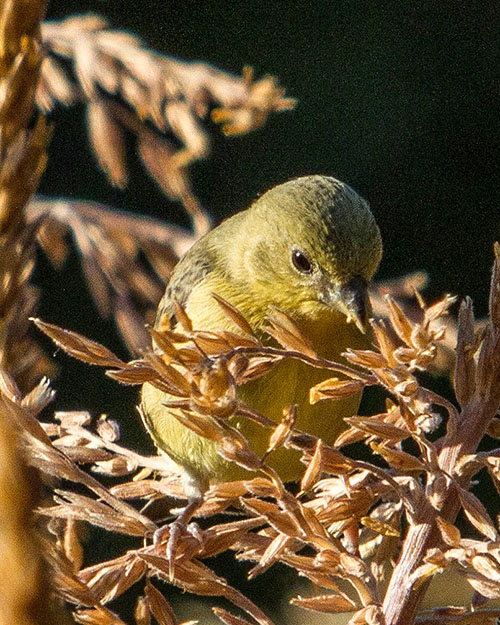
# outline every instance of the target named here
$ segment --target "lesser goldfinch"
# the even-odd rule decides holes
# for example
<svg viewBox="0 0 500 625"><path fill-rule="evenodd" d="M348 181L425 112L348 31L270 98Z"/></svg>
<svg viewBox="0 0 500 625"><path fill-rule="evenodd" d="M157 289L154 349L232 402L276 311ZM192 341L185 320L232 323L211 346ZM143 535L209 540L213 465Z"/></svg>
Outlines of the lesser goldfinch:
<svg viewBox="0 0 500 625"><path fill-rule="evenodd" d="M370 309L366 288L380 262L382 251L380 232L368 204L352 188L332 177L315 175L296 179L269 189L246 210L229 218L196 242L177 264L158 309L156 325L161 325L165 315L175 324L174 298L185 308L195 330L237 330L213 296L214 292L239 309L257 335L262 335L270 306L282 309L294 320L320 356L338 361L346 348L367 348L368 340L365 330ZM238 397L268 418L280 421L284 405L296 404L298 408L297 427L330 443L346 427L343 418L354 415L359 405L360 395L333 402L309 403L309 388L332 374L294 360L286 360L276 365L269 374L239 387ZM217 445L193 432L179 422L162 402L170 397L146 382L142 388L141 407L145 422L156 445L177 464L187 481L201 491L212 481L227 481L251 476L237 465L223 459L217 452ZM297 479L301 472L297 453L278 448L267 460L284 481ZM255 452L263 455L268 443L269 431L248 419L233 417L232 424L246 436Z"/></svg>

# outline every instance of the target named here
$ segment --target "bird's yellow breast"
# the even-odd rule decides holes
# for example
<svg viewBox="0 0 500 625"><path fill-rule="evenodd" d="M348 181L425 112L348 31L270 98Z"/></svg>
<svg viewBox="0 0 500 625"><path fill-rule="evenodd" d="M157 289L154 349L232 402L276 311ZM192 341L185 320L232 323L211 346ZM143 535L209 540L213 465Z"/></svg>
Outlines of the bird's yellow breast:
<svg viewBox="0 0 500 625"><path fill-rule="evenodd" d="M331 377L332 373L309 366L299 360L286 360L276 365L271 372L240 387L238 393L240 399L267 417L277 422L282 418L283 408L292 404L298 404L298 428L321 438L331 443L345 426L343 418L355 414L361 396L356 396L340 401L309 404L309 388L322 380ZM179 423L171 411L161 404L168 396L147 383L142 391L142 406L150 432L157 446L199 481L224 481L249 477L248 473L234 464L227 462L218 455L216 444L201 437ZM311 304L302 316L295 316L295 320L320 356L333 360L342 360L340 355L347 347L358 348L366 347L367 340L353 324L348 324L344 315L324 307L320 308ZM228 293L216 276L211 276L194 287L187 301L186 310L193 323L194 329L213 330L238 330L218 306L214 306L212 293L216 292L238 307L251 312L247 319L256 330L263 323L267 310L254 309L248 299L251 294L233 291ZM299 463L299 454L293 451L280 449L270 455L267 460L285 481L297 479L304 467ZM266 451L271 431L243 417L233 417L230 422L246 436L255 452L260 455Z"/></svg>

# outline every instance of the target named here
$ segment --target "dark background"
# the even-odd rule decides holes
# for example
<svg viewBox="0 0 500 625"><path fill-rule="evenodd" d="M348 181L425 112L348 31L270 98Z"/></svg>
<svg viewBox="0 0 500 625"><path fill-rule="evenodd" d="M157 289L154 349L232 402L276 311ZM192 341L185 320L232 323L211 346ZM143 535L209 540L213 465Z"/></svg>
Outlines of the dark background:
<svg viewBox="0 0 500 625"><path fill-rule="evenodd" d="M300 174L321 173L333 175L352 185L370 202L383 235L385 251L378 277L389 278L419 269L428 270L431 284L425 295L430 301L445 292L472 296L478 316L485 314L493 244L499 235L500 178L499 166L500 112L499 101L500 33L494 3L429 1L369 2L348 1L276 2L167 1L163 0L70 2L59 0L50 3L49 18L56 19L78 12L94 11L108 18L114 27L132 31L157 50L189 60L203 60L238 74L246 63L254 67L258 75L273 74L300 103L295 111L271 116L265 128L241 138L224 139L218 128L211 124L212 155L191 168L195 191L217 220L243 208L258 194L273 185ZM125 192L112 189L97 168L87 144L82 109L57 112L49 162L41 187L41 193L93 199L122 208L182 222L184 216L178 206L168 203L137 163ZM41 306L42 318L76 329L119 350L112 324L99 320L80 278L77 260L71 257L63 277L41 264L37 277L44 291ZM78 365L59 353L56 358L64 371L58 382L60 409L87 407L94 412L104 410L123 419L133 415L135 392L105 380L102 372ZM146 444L138 428L129 430Z"/></svg>

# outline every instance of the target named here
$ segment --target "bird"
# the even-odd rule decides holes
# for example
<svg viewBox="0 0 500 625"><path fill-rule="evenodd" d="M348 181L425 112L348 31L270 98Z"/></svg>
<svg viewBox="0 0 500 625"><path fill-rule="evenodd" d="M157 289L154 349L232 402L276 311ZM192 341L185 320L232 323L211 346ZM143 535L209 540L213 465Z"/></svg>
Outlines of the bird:
<svg viewBox="0 0 500 625"><path fill-rule="evenodd" d="M369 347L368 319L371 313L367 287L379 265L382 254L381 235L368 203L348 185L330 176L310 174L275 186L256 199L249 208L228 218L199 239L177 263L158 308L155 327L163 327L166 320L176 329L176 301L184 308L195 330L238 330L213 296L219 296L242 312L256 336L263 337L269 312L273 307L284 311L308 339L319 356L340 362L346 348L363 349ZM344 419L357 413L361 394L333 402L321 402L311 405L309 401L310 387L331 376L331 372L312 367L296 359L289 359L276 364L271 372L238 387L238 398L268 418L279 423L286 405L297 405L297 428L331 443L346 426ZM145 425L158 449L177 465L188 494L195 499L213 483L249 478L252 474L218 454L216 443L199 435L175 418L173 407L164 405L171 397L148 382L141 389L140 408ZM266 459L284 481L297 481L303 468L296 450L278 449ZM270 431L244 417L231 417L230 422L245 435L256 454L265 454Z"/></svg>

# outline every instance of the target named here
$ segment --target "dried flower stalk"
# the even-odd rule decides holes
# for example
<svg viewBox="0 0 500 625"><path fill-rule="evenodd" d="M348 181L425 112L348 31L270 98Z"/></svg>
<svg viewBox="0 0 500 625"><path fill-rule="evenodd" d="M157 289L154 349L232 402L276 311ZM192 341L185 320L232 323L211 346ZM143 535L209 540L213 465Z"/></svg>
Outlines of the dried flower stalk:
<svg viewBox="0 0 500 625"><path fill-rule="evenodd" d="M181 201L193 221L194 234L198 237L210 228L210 220L192 191L186 169L194 161L207 156L210 146L209 137L202 123L210 111L213 120L222 124L223 132L228 135L244 134L261 127L270 113L294 108L295 100L285 96L285 92L270 75L255 82L251 68L245 68L242 77L232 75L206 63L181 61L149 49L135 36L125 32L110 29L105 20L94 15L69 17L59 22L45 22L42 29L43 44L49 53L44 60L36 100L42 110L49 111L58 103L68 106L78 100L86 103L89 136L100 165L113 184L122 187L126 185L127 170L124 146L125 130L135 135L139 155L147 171L171 200ZM73 64L74 76L69 76L61 59L68 60ZM168 129L183 146L178 150L166 133Z"/></svg>
<svg viewBox="0 0 500 625"><path fill-rule="evenodd" d="M0 370L6 367L27 383L33 380L34 363L40 355L27 337L28 315L32 312L36 294L29 282L33 259L33 230L26 227L22 208L35 189L45 161L45 131L43 120L39 119L33 130L27 130L33 110L34 96L40 63L39 24L45 10L45 2L24 2L3 2L0 11L0 275ZM32 525L32 513L37 497L37 478L29 475L22 455L19 451L19 434L12 420L11 407L4 398L3 386L0 382L0 585L2 589L0 623L16 625L52 623L54 615L48 602L49 592L39 541Z"/></svg>
<svg viewBox="0 0 500 625"><path fill-rule="evenodd" d="M49 602L50 594L49 582L39 537L33 525L33 509L39 499L41 487L36 475L28 470L19 445L19 433L12 413L16 411L16 406L0 395L0 583L2 590L2 601L0 615L0 623L7 625L49 625L56 620L61 623L65 622L62 612L58 612Z"/></svg>
<svg viewBox="0 0 500 625"><path fill-rule="evenodd" d="M40 22L45 12L46 2L28 2L24 0L20 2L9 1L3 2L0 11L0 256L0 367L9 369L24 388L28 388L49 368L40 351L28 336L28 317L33 312L37 297L36 291L29 282L34 263L33 250L35 226L27 226L23 208L36 189L41 174L45 166L47 133L43 117L39 115L31 128L30 123L34 108L34 99L41 61L40 42Z"/></svg>
<svg viewBox="0 0 500 625"><path fill-rule="evenodd" d="M474 618L496 619L500 612L483 606L487 599L500 596L500 557L496 525L478 499L469 490L471 477L485 467L499 484L499 451L476 453L477 444L491 424L500 402L496 340L500 337L499 258L495 257L489 322L480 339L465 340L474 336L470 302L464 302L459 319L455 386L462 405L459 409L418 382L418 372L431 366L445 333L438 325L454 300L447 296L431 307L423 306L420 323L410 320L392 298L386 298L388 323L374 322L375 349L346 352L352 367L318 358L290 318L271 312L269 330L281 347L268 347L249 333L247 323L236 310L221 299L220 305L243 333L193 331L185 311L178 310L183 329L152 330L157 350L127 364L98 343L40 321L35 323L67 352L86 362L106 367L108 375L126 384L149 382L177 398L170 402L183 411L180 417L185 425L218 444L222 456L256 474L252 480L212 485L198 514L205 516L237 506L247 518L202 529L193 525L177 539L172 568L165 550L169 532L162 531L161 543L149 545L81 571L77 577L103 606L126 590L148 572L198 595L224 596L247 613L246 620L216 609L223 623L270 623L266 616L202 564L202 560L229 549L236 551L238 559L252 561L251 578L281 561L311 581L320 592L310 597L295 597L294 605L327 613L355 612L349 623L453 623L471 617L470 611L436 610L418 616L418 604L432 575L448 568L464 576L475 590ZM332 447L296 429L294 411L285 411L282 423L275 424L237 400L237 386L267 373L277 361L292 357L344 376L343 380L334 377L311 390L313 401L333 401L364 386L379 385L391 396L384 414L348 418L349 428ZM163 470L160 481L143 472L136 479L112 487L113 498L154 502L163 496L182 497L179 480L161 458L143 458L98 433L90 432L86 417L70 414L60 418L60 425L43 425L57 449L69 454L76 462L94 462L94 471L121 478L143 467ZM42 513L60 519L79 519L116 531L147 536L149 532L109 507L103 507L66 490ZM299 494L292 496L265 460L280 447L301 450L305 466ZM269 447L264 456L258 458L240 432L231 426L231 416L237 414L254 420L269 429ZM361 439L386 461L387 468L344 456L340 446ZM481 539L463 538L453 522L460 507ZM439 423L438 410L447 419L447 434L433 441L432 435ZM418 454L404 448L406 439L414 440ZM66 589L64 595L77 605L81 600ZM471 362L470 350L479 350L479 357Z"/></svg>

